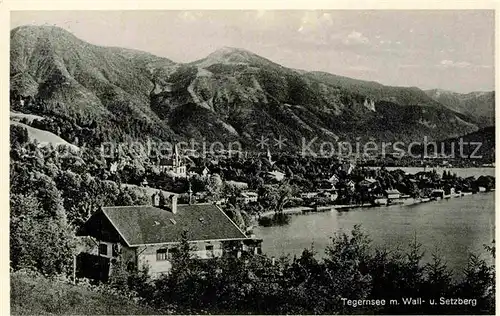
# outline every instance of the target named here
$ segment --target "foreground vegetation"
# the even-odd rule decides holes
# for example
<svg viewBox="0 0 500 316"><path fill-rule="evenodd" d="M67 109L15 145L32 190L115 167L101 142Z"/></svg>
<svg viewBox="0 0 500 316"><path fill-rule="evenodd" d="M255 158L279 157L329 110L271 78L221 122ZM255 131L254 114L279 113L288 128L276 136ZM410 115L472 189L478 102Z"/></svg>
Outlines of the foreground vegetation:
<svg viewBox="0 0 500 316"><path fill-rule="evenodd" d="M52 314L73 315L77 314L82 315L98 315L127 314L131 315L154 314L159 314L160 312L151 308L138 303L123 295L119 294L115 291L107 290L106 286L91 286L90 284L80 283L77 285L70 284L65 278L49 278L35 272L25 270L11 273L11 314L16 315L41 315Z"/></svg>
<svg viewBox="0 0 500 316"><path fill-rule="evenodd" d="M394 252L372 248L370 240L357 225L350 234L337 234L320 260L313 249L305 249L300 257L273 259L259 255L252 255L239 258L224 257L205 260L194 260L190 255L190 246L186 238L180 241L180 250L173 260L173 269L170 274L151 281L145 270L128 271L117 262L117 268L107 284L91 287L87 285L75 286L19 273L12 273L12 306L14 314L30 313L87 314L113 313L130 314L152 313L199 314L366 314L494 314L495 288L494 267L472 254L460 280L454 281L445 263L435 254L431 263L423 264L421 260L423 255L419 244L415 240L409 247L407 252ZM445 299L457 298L474 300L475 304L463 305L439 305L441 296ZM345 300L385 300L385 305L373 305L349 306ZM434 307L428 303L412 305L403 304L402 298L421 298L426 302L435 299L438 303ZM391 299L399 301L399 305L389 305ZM493 256L494 247L486 247Z"/></svg>

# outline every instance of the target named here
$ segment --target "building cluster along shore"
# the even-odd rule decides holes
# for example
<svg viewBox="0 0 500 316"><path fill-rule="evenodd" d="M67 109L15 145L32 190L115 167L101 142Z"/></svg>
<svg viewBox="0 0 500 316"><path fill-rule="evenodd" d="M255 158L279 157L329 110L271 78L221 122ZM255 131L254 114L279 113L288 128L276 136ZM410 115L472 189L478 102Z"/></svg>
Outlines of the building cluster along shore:
<svg viewBox="0 0 500 316"><path fill-rule="evenodd" d="M266 226L270 222L264 218L278 214L289 214L331 210L345 211L354 208L399 205L407 205L430 202L439 199L455 198L477 193L495 190L494 176L486 175L461 177L447 169L439 170L434 167L422 167L413 172L407 172L402 169L381 167L370 167L352 160L344 160L340 158L320 158L304 157L283 153L272 155L270 151L250 155L241 153L219 154L203 158L189 156L189 152L181 153L176 146L170 159L152 160L151 172L129 181L145 188L150 192L159 189L178 194L180 200L189 203L214 203L227 211L243 230L249 229L259 222ZM119 176L118 166L123 165L120 158L108 158L112 172L111 177Z"/></svg>

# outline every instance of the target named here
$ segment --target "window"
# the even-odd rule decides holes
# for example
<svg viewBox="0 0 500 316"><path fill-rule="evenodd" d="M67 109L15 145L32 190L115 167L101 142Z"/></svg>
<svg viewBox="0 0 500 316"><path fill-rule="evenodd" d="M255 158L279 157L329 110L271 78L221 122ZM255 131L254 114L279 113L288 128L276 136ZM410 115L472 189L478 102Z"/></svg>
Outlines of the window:
<svg viewBox="0 0 500 316"><path fill-rule="evenodd" d="M178 250L177 248L171 248L173 249L169 249L167 258L169 259L167 260L170 260L177 254Z"/></svg>
<svg viewBox="0 0 500 316"><path fill-rule="evenodd" d="M209 256L213 255L214 247L213 245L206 245L205 250L206 248L206 254Z"/></svg>
<svg viewBox="0 0 500 316"><path fill-rule="evenodd" d="M99 255L106 255L107 257L108 253L108 245L106 244L101 243L100 245L99 243Z"/></svg>
<svg viewBox="0 0 500 316"><path fill-rule="evenodd" d="M178 249L176 248L169 249L165 248L166 249L161 249L157 250L157 261L161 261L170 260L173 258L178 251Z"/></svg>
<svg viewBox="0 0 500 316"><path fill-rule="evenodd" d="M156 255L157 261L163 261L167 260L168 250L169 249L158 249Z"/></svg>

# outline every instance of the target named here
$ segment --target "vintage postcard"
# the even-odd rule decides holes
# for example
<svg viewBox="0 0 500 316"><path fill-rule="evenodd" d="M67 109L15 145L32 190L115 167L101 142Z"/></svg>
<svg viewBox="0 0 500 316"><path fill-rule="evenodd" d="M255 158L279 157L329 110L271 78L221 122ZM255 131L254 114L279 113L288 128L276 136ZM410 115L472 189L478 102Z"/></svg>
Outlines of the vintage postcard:
<svg viewBox="0 0 500 316"><path fill-rule="evenodd" d="M251 7L234 3L228 8L216 6L133 5L106 7L19 5L8 2L7 9L9 75L4 108L10 118L8 147L10 212L4 228L9 231L10 313L15 315L210 314L495 314L495 3L477 7L361 7Z"/></svg>

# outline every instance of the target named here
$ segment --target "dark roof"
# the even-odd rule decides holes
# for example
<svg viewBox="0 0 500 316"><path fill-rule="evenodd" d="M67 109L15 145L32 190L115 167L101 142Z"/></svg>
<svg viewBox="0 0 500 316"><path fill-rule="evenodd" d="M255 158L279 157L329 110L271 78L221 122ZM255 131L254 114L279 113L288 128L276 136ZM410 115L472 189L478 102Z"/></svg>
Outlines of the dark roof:
<svg viewBox="0 0 500 316"><path fill-rule="evenodd" d="M187 231L188 240L195 241L201 240L238 239L248 238L229 218L224 212L215 205L211 204L179 204L177 207L177 213L173 214L170 210L166 210L147 205L139 206L103 207L102 211L114 227L129 246L135 246L140 245L175 242L179 242L183 231Z"/></svg>
<svg viewBox="0 0 500 316"><path fill-rule="evenodd" d="M175 162L173 158L160 158L159 161L159 165L162 166L172 166L176 163ZM179 165L184 165L185 162L184 159L179 159Z"/></svg>
<svg viewBox="0 0 500 316"><path fill-rule="evenodd" d="M399 193L401 192L396 189L389 189L385 191L387 195L388 194L401 194Z"/></svg>
<svg viewBox="0 0 500 316"><path fill-rule="evenodd" d="M199 166L195 166L191 168L190 167L190 171L192 171L198 173L202 173L203 171L203 170L207 169L208 172L210 172L210 169L207 167L203 165Z"/></svg>

